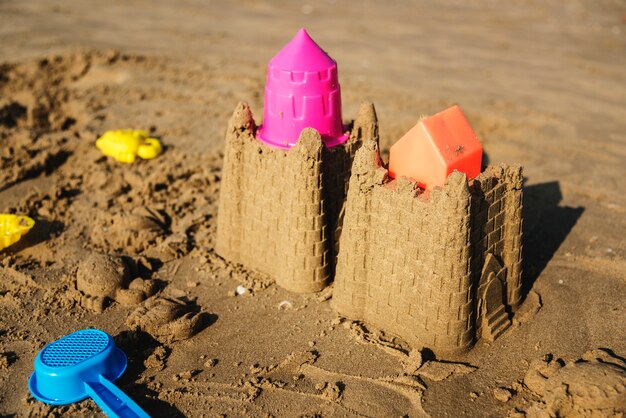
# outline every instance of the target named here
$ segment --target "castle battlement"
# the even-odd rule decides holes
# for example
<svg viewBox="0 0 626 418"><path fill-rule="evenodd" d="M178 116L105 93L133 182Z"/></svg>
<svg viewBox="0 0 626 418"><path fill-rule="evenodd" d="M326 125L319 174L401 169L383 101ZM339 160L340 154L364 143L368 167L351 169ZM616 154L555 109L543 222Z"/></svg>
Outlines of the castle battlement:
<svg viewBox="0 0 626 418"><path fill-rule="evenodd" d="M492 341L510 325L509 315L519 304L521 280L521 167L489 167L468 183L465 175L459 172L450 173L444 186L425 192L417 187L416 183L404 178L390 179L380 157L375 138L364 143L355 156L346 204L332 303L339 313L353 319L358 319L399 336L414 346L424 346L441 355L453 355L467 350L482 336Z"/></svg>
<svg viewBox="0 0 626 418"><path fill-rule="evenodd" d="M317 92L320 87L327 88L336 88L338 84L338 75L336 64L328 68L316 71L294 71L282 69L271 66L268 70L268 77L274 81L287 83L304 88Z"/></svg>

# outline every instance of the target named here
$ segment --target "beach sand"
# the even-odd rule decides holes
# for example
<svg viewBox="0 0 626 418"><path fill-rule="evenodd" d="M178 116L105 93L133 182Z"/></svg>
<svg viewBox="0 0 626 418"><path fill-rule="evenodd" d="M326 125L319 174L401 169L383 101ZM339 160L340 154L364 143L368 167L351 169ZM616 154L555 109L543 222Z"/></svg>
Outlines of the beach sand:
<svg viewBox="0 0 626 418"><path fill-rule="evenodd" d="M626 124L626 9L620 1L532 1L414 2L170 1L58 2L37 0L0 3L0 211L32 215L38 225L18 243L0 253L0 416L42 416L97 415L93 401L53 408L32 399L26 386L37 352L46 344L80 328L97 327L111 334L129 356L129 368L117 384L153 416L558 416L626 414L626 240ZM269 278L224 261L213 252L225 130L236 103L246 100L260 123L267 61L302 27L338 62L345 118L354 117L363 99L375 103L380 125L382 154L421 117L459 103L482 142L490 164L524 165L524 303L511 329L491 344L481 342L454 362L442 362L392 336L340 318L330 307L331 291L305 295L286 292ZM103 157L94 141L108 129L142 128L161 139L167 149L159 158L126 165Z"/></svg>

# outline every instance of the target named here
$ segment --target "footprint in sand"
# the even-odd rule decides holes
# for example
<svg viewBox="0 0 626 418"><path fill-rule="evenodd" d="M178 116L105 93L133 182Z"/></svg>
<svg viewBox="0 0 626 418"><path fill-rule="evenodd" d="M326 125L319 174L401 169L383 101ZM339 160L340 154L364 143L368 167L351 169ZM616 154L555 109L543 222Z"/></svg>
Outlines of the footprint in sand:
<svg viewBox="0 0 626 418"><path fill-rule="evenodd" d="M115 214L101 213L97 218L91 233L91 238L95 244L103 248L121 251L127 254L139 254L154 246L164 237L169 225L169 219L161 213L145 207L136 207L130 211ZM110 199L108 190L101 194Z"/></svg>
<svg viewBox="0 0 626 418"><path fill-rule="evenodd" d="M149 333L156 339L163 343L171 343L180 340L188 339L200 331L208 322L209 317L205 312L200 312L198 306L179 300L158 296L147 300L133 312L129 316L127 320L127 325L131 327L139 327L140 329Z"/></svg>

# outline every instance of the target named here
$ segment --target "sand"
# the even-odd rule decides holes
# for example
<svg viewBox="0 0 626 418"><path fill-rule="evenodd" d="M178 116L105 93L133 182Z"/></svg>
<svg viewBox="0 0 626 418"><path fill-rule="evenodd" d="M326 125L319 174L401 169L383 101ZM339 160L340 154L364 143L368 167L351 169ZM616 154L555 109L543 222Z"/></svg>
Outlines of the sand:
<svg viewBox="0 0 626 418"><path fill-rule="evenodd" d="M91 400L66 407L50 407L31 399L26 385L36 353L47 343L79 328L98 327L112 334L131 362L119 385L154 416L566 416L623 414L626 294L626 190L623 183L626 149L623 117L626 111L626 41L623 4L575 1L552 3L521 1L500 5L490 2L359 3L231 2L81 2L74 4L36 1L0 2L0 212L24 213L37 219L36 228L16 245L0 253L0 416L57 416L97 414ZM313 36L338 62L346 118L356 114L362 100L373 101L379 118L381 153L385 159L390 145L424 115L459 102L482 141L490 162L524 165L523 302L509 329L492 344L482 342L453 362L443 362L382 331L338 317L331 308L331 290L306 296L285 291L266 276L226 262L214 253L217 212L226 125L238 101L249 102L254 115L261 115L266 61L303 25ZM167 149L158 159L125 165L103 157L93 144L105 130L141 127L162 140ZM98 265L117 285L100 287L88 269Z"/></svg>

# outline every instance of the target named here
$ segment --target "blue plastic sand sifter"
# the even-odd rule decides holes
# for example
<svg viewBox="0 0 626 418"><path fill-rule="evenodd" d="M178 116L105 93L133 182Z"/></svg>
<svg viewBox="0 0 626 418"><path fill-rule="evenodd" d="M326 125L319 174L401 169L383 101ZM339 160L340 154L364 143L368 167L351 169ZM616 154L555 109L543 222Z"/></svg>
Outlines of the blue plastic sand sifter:
<svg viewBox="0 0 626 418"><path fill-rule="evenodd" d="M29 388L32 395L42 402L54 405L63 405L73 403L91 397L107 416L124 418L131 417L150 417L138 405L116 386L112 382L118 379L127 368L127 357L121 349L117 348L111 336L101 330L88 329L75 332L49 344L40 351L34 362L35 369L29 380Z"/></svg>

